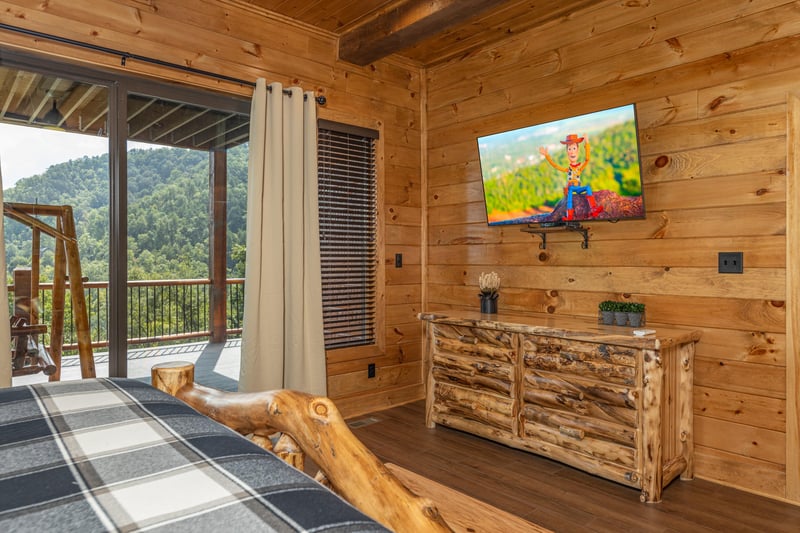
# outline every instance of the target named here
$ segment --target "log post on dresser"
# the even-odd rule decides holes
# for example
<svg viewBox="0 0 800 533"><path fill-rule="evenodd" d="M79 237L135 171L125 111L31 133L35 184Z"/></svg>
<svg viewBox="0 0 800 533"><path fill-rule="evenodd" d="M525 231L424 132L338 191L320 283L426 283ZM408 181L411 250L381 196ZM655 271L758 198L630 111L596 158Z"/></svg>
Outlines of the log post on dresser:
<svg viewBox="0 0 800 533"><path fill-rule="evenodd" d="M694 479L694 456L693 405L693 376L694 354L694 345L684 345L679 347L679 360L681 368L679 375L679 405L680 419L679 436L683 452L682 456L686 458L686 466L680 474L682 480Z"/></svg>
<svg viewBox="0 0 800 533"><path fill-rule="evenodd" d="M426 405L431 405L433 401L432 395L433 393L433 378L431 370L431 359L428 357L423 357L423 378L426 383ZM431 349L433 340L432 333L432 329L428 325L428 321L437 317L433 314L420 314L419 318L425 321L426 325L423 340L424 344L423 349L424 354L431 353ZM426 418L425 423L427 428L431 429L436 426L431 417L431 411L426 408Z"/></svg>
<svg viewBox="0 0 800 533"><path fill-rule="evenodd" d="M643 367L642 384L643 394L642 417L642 445L643 457L639 460L643 463L642 474L643 472L642 487L640 498L642 502L655 502L660 501L663 484L663 468L647 468L646 465L663 465L662 431L661 426L663 420L661 406L664 399L663 388L664 370L658 350L651 350L647 349L642 351L643 357Z"/></svg>

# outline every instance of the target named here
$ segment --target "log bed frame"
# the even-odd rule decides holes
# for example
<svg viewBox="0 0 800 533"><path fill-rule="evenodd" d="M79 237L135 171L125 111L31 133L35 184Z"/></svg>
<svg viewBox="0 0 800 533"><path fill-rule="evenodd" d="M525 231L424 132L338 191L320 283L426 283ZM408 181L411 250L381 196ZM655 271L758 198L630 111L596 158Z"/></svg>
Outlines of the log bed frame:
<svg viewBox="0 0 800 533"><path fill-rule="evenodd" d="M452 532L432 501L414 494L352 433L331 399L289 390L282 390L253 393L224 392L194 383L194 364L182 362L156 364L151 370L152 386L182 400L203 414L227 426L274 453L302 471L306 455L320 470L316 478L370 517L397 532Z"/></svg>

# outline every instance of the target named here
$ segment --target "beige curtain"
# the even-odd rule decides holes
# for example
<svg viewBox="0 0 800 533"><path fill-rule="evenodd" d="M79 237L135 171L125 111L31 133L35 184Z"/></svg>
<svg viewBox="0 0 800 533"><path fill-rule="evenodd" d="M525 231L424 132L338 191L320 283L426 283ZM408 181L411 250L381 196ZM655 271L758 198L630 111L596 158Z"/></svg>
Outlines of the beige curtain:
<svg viewBox="0 0 800 533"><path fill-rule="evenodd" d="M326 396L326 366L323 332L318 213L316 104L313 93L304 94L300 88L290 88L291 95L284 94L282 85L276 82L268 86L263 79L258 79L251 107L249 154L247 223L247 255L245 275L244 319L239 390L244 392L288 388Z"/></svg>
<svg viewBox="0 0 800 533"><path fill-rule="evenodd" d="M9 314L7 286L6 281L2 280L0 284L0 347L4 347L5 361L0 367L0 387L10 387L12 380L10 358L10 348L11 344L10 333L10 319ZM6 270L6 263L4 233L4 216L0 216L0 237L3 237L0 243L0 271L5 274ZM0 167L0 205L3 201L2 188L2 171Z"/></svg>

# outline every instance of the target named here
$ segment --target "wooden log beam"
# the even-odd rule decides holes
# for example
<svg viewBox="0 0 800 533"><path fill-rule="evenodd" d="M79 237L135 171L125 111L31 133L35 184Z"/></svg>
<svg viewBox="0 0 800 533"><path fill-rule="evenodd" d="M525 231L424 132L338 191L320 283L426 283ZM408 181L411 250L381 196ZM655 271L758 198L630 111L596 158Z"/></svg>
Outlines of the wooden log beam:
<svg viewBox="0 0 800 533"><path fill-rule="evenodd" d="M364 23L342 34L339 39L339 59L363 66L391 54L410 47L430 37L455 26L499 4L496 0L406 0L392 5Z"/></svg>
<svg viewBox="0 0 800 533"><path fill-rule="evenodd" d="M210 199L210 210L212 217L209 248L210 258L211 285L210 289L211 297L210 313L211 335L210 342L215 343L225 342L227 338L227 311L226 307L227 273L226 255L227 251L227 179L228 167L227 150L214 150L210 152L211 166L211 172L209 178L209 186L212 193Z"/></svg>

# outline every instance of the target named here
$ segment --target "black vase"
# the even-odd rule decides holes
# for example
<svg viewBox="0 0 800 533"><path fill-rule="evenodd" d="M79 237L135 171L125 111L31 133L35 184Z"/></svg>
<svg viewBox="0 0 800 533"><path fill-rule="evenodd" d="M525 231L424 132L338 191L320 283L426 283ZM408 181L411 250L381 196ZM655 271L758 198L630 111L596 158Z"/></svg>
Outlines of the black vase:
<svg viewBox="0 0 800 533"><path fill-rule="evenodd" d="M488 297L480 296L480 308L482 314L493 314L497 313L497 296L492 297Z"/></svg>

